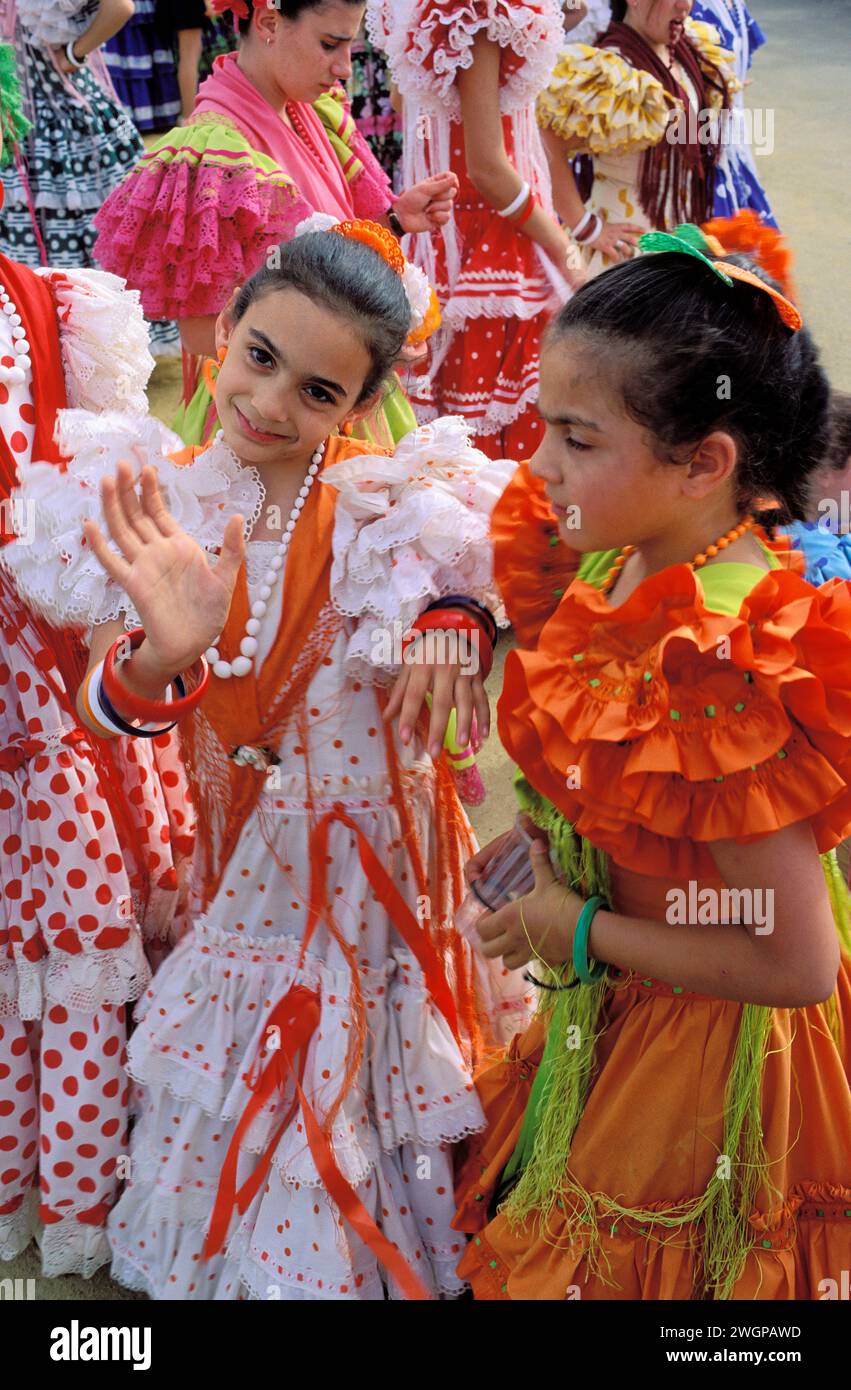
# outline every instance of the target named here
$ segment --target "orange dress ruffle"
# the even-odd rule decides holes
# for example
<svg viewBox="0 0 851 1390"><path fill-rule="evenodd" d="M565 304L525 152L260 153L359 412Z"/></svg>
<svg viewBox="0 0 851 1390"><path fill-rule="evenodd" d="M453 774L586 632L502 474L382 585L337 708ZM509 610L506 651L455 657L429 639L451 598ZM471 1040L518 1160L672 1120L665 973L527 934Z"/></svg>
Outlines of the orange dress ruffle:
<svg viewBox="0 0 851 1390"><path fill-rule="evenodd" d="M611 898L616 911L663 921L671 887L720 885L707 843L719 838L751 839L808 818L823 852L851 829L851 590L838 580L815 590L787 567L759 577L735 617L707 609L699 574L679 565L645 581L624 604L613 608L594 586L576 578L559 600L535 574L535 555L567 572L572 554L561 542L551 546L546 497L526 468L517 474L495 514L496 571L510 616L519 615L527 649L510 653L499 713L500 736L530 784L611 861ZM521 1230L493 1207L503 1170L513 1154L546 1038L546 1022L539 1017L476 1082L490 1125L467 1146L459 1172L457 1227L473 1236L458 1269L483 1299L688 1299L701 1295L701 1222L646 1226L613 1216L609 1202L658 1214L694 1202L709 1186L724 1148L725 1096L744 1007L617 971L604 1000L590 1090L570 1148L570 1179L593 1199L600 1241L593 1261L577 1204L569 1197L552 1209L545 1230L534 1216ZM839 1280L851 1242L851 1101L846 1066L851 983L847 960L829 1005L773 1010L760 1092L767 1181L748 1219L753 1244L731 1293L737 1299L819 1299L829 1278Z"/></svg>

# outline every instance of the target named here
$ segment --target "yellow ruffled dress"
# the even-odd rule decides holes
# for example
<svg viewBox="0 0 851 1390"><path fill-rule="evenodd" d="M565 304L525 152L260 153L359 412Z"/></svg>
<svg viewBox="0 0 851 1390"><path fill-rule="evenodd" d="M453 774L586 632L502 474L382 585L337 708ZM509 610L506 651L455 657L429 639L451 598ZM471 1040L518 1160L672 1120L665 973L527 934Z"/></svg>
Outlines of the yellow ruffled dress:
<svg viewBox="0 0 851 1390"><path fill-rule="evenodd" d="M634 67L614 49L598 49L578 42L563 49L548 85L539 97L537 109L539 127L551 130L570 145L570 156L582 153L593 155L594 179L590 203L605 222L630 222L646 230L673 230L680 220L672 207L663 227L653 227L640 205L638 194L641 156L646 149L661 142L681 103L675 101L652 74ZM739 89L732 53L720 47L718 31L709 24L686 20L686 34L697 50L702 70L720 70L731 93ZM602 251L581 247L584 264L592 277L614 264ZM695 114L699 107L699 96L686 73L677 64L673 75L688 94ZM713 112L721 109L722 93L710 85L708 98Z"/></svg>

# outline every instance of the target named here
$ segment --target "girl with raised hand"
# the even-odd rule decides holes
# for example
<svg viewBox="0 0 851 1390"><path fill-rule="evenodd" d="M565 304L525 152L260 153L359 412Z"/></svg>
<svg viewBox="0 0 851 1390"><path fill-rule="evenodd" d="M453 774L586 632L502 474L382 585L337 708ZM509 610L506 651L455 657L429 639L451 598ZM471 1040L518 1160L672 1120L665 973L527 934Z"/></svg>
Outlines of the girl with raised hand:
<svg viewBox="0 0 851 1390"><path fill-rule="evenodd" d="M482 682L497 627L486 607L493 587L488 515L515 465L492 463L472 449L459 422L442 422L405 440L393 457L376 454L344 433L376 395L411 326L410 275L394 238L373 224L349 223L296 237L232 299L215 330L223 359L215 396L223 431L188 464L154 456L155 467L128 464L130 442L89 420L74 466L79 502L66 501L63 535L101 511L95 488L103 477L103 511L72 546L65 584L91 566L103 567L92 607L120 604L135 635L114 621L95 631L79 709L93 730L146 736L178 718L198 816L193 927L159 971L137 1014L128 1067L143 1089L131 1154L131 1182L111 1221L115 1275L161 1298L293 1297L370 1299L460 1292L449 1144L483 1123L468 1067L481 1048L525 1016L527 986L475 958L451 925L474 840L439 749L452 709L467 741L474 712L485 735L489 716ZM403 665L401 640L412 623L416 645ZM433 699L430 719L417 719L426 692Z"/></svg>
<svg viewBox="0 0 851 1390"><path fill-rule="evenodd" d="M530 465L521 467L493 515L496 576L523 645L508 657L499 712L500 738L519 766L518 796L560 857L561 883L537 850L535 891L481 922L484 951L512 969L526 966L542 984L540 1016L478 1084L491 1124L485 1140L474 1140L460 1181L458 1227L475 1235L459 1268L480 1299L816 1299L843 1261L851 1202L851 1102L843 1059L849 1015L847 900L832 850L851 829L851 592L842 580L811 587L769 523L805 516L810 477L822 462L829 388L795 306L735 258L712 259L696 249L696 228L643 238L644 255L589 282L559 315L543 351L540 407L547 435ZM472 861L474 877L494 852L491 845Z"/></svg>
<svg viewBox="0 0 851 1390"><path fill-rule="evenodd" d="M202 379L202 361L215 353L215 324L235 288L261 267L268 251L292 236L294 229L316 211L340 219L371 218L397 233L432 234L450 218L457 185L455 176L442 170L397 194L351 118L343 86L351 74L351 51L364 17L364 0L234 0L211 0L215 13L231 12L241 34L238 52L217 59L185 124L160 138L99 214L97 252L103 264L138 289L149 317L178 319L187 361L185 408L174 424L188 444L207 440L215 426L209 378ZM401 390L388 391L383 404L382 443L401 437L417 423Z"/></svg>

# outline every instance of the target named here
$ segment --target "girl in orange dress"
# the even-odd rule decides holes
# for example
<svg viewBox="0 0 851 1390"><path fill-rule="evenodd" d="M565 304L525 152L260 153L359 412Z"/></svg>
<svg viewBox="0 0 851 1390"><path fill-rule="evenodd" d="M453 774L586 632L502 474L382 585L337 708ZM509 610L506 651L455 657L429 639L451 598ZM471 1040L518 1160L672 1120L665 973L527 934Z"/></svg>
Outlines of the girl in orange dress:
<svg viewBox="0 0 851 1390"><path fill-rule="evenodd" d="M486 954L529 969L543 984L536 1021L478 1081L490 1129L473 1142L460 1173L456 1225L473 1236L459 1267L481 1299L814 1299L835 1296L851 1233L851 1103L843 1060L848 1025L847 910L832 850L851 827L851 592L842 580L812 588L767 522L802 516L807 481L823 450L828 386L794 305L732 257L712 262L679 236L657 233L642 242L657 253L614 268L585 286L558 317L542 356L540 407L548 429L537 455L519 470L493 514L497 576L522 645L507 659L499 716L500 738L517 763L521 804L548 830L561 881L538 851L534 892L486 919L481 929ZM472 863L474 877L494 852L491 844Z"/></svg>

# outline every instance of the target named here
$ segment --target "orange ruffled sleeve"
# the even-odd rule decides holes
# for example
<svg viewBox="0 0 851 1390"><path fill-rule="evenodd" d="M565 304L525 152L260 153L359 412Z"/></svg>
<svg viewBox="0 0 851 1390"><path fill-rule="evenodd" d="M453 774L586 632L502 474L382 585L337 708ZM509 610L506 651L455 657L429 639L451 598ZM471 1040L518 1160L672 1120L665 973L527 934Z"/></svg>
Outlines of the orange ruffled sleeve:
<svg viewBox="0 0 851 1390"><path fill-rule="evenodd" d="M557 521L541 482L531 473L528 462L520 464L493 511L491 518L491 536L494 548L494 576L518 642L523 647L534 647L544 625L558 606L567 588L577 573L581 557L559 538Z"/></svg>
<svg viewBox="0 0 851 1390"><path fill-rule="evenodd" d="M708 610L698 574L681 564L648 579L619 607L612 608L597 588L576 579L543 629L536 649L508 654L498 727L503 744L535 788L551 800L580 833L622 865L643 874L699 877L716 872L707 844L726 837L745 843L809 819L820 851L830 850L851 831L851 586L836 579L816 589L789 568L770 571L748 592L735 616Z"/></svg>

